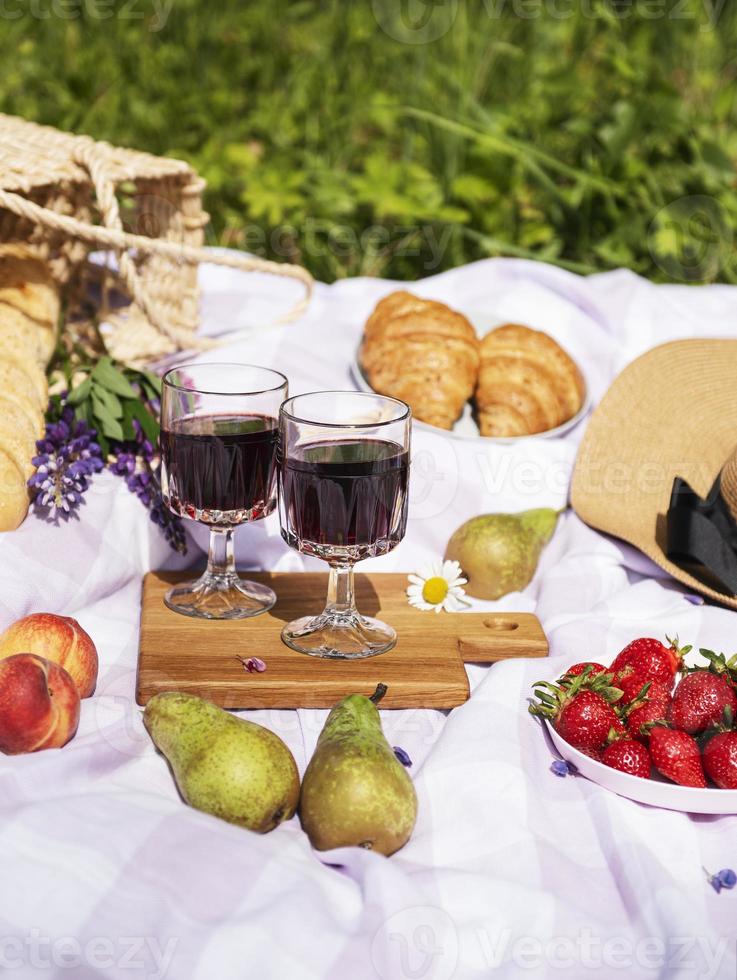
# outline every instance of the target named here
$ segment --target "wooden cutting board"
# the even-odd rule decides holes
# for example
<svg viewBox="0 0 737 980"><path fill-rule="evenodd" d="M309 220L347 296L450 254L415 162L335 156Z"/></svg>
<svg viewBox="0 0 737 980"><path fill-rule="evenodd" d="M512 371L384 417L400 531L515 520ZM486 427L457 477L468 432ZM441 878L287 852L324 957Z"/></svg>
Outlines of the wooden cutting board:
<svg viewBox="0 0 737 980"><path fill-rule="evenodd" d="M144 579L143 588L137 690L137 703L144 705L156 692L179 691L203 696L226 708L264 708L329 707L350 693L372 694L380 681L389 687L381 706L387 708L414 707L453 708L469 698L469 684L463 661L485 664L512 657L545 657L548 652L548 643L537 616L529 614L495 613L438 614L414 610L406 600L407 577L403 574L357 574L356 579L357 604L362 613L383 619L396 629L399 639L393 651L359 661L322 660L292 651L281 642L280 630L287 621L323 610L327 587L327 573L251 573L247 576L270 586L277 592L278 601L270 612L242 621L207 621L176 614L165 606L162 598L172 583L191 577L191 573L150 573ZM236 657L258 656L268 664L264 673L248 673Z"/></svg>

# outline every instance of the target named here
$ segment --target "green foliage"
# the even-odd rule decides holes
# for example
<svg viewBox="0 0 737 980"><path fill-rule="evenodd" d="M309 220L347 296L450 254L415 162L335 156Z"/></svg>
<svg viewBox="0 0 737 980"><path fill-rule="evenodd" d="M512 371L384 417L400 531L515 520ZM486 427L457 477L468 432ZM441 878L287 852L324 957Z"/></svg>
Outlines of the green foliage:
<svg viewBox="0 0 737 980"><path fill-rule="evenodd" d="M60 367L65 373L68 392L65 402L73 407L77 418L82 419L97 431L97 439L105 459L111 448L111 442L132 442L137 438L133 421L138 421L146 437L153 446L158 445L159 423L147 406L153 400L160 399L161 383L158 377L149 372L116 366L109 357L103 356L93 366L72 368L68 363ZM52 397L52 417L59 414L62 402L59 395Z"/></svg>
<svg viewBox="0 0 737 980"><path fill-rule="evenodd" d="M410 0L218 0L147 0L103 2L63 0L66 19L53 13L55 0L37 0L49 17L32 16L30 3L18 2L22 16L4 19L0 39L3 110L157 153L184 156L209 180L210 241L302 263L323 280L362 273L414 279L490 253L536 257L584 272L624 265L657 280L737 282L732 233L737 218L735 70L736 9L722 0L464 0L453 2Z"/></svg>

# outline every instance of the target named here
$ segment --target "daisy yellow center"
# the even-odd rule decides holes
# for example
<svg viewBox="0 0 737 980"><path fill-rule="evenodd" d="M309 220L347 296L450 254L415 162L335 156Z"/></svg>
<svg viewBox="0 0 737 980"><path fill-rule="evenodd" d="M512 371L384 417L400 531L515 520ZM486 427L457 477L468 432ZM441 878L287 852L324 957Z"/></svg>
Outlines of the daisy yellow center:
<svg viewBox="0 0 737 980"><path fill-rule="evenodd" d="M446 597L448 593L448 583L443 577L435 576L428 579L424 584L422 594L423 599L427 602L434 605L442 602Z"/></svg>

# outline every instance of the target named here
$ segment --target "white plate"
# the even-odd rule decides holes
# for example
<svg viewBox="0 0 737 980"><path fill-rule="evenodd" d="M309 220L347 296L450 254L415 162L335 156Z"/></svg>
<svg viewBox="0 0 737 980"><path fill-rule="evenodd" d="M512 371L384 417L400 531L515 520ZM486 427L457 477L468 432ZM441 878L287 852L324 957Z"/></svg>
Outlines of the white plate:
<svg viewBox="0 0 737 980"><path fill-rule="evenodd" d="M598 762L569 744L556 732L551 723L543 719L544 729L559 755L574 766L580 775L619 795L649 805L684 812L716 815L737 814L737 790L723 790L715 787L701 788L680 786L661 776L653 769L653 778L645 779L625 773ZM687 662L691 667L703 660L692 651Z"/></svg>
<svg viewBox="0 0 737 980"><path fill-rule="evenodd" d="M677 785L657 776L651 779L645 779L616 770L595 760L568 744L555 730L547 720L543 719L547 731L557 751L564 760L574 765L580 774L610 791L638 802L661 808L691 813L720 815L737 813L737 790L724 790L716 788L704 789Z"/></svg>
<svg viewBox="0 0 737 980"><path fill-rule="evenodd" d="M474 420L471 403L466 403L463 413L450 431L415 420L416 425L462 440L477 440L481 438L485 440L502 443L514 443L521 439L538 438L553 438L562 436L577 425L590 409L590 398L588 385L584 377L584 395L581 407L574 416L559 426L533 435L510 437L482 437ZM479 337L483 336L492 329L509 321L484 313L465 312L466 316L472 323ZM360 342L350 368L352 376L359 389L371 393L373 389L362 371L359 360Z"/></svg>

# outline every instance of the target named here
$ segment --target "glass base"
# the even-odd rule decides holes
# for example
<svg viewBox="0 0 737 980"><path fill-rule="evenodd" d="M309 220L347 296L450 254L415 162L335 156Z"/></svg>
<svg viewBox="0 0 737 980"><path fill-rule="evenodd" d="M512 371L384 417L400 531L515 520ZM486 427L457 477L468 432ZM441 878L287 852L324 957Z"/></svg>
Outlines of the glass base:
<svg viewBox="0 0 737 980"><path fill-rule="evenodd" d="M226 620L247 618L261 614L269 610L276 603L276 594L267 586L240 578L237 574L217 576L207 571L198 579L182 583L168 591L164 599L166 606L179 614L208 619Z"/></svg>
<svg viewBox="0 0 737 980"><path fill-rule="evenodd" d="M281 637L284 643L293 650L312 656L329 659L351 660L371 657L387 652L395 646L397 638L395 630L381 621L352 612L347 614L339 615L324 613L315 617L303 617L287 624L282 630Z"/></svg>

